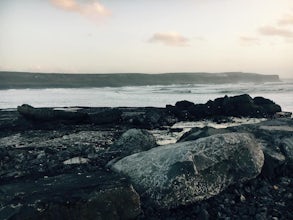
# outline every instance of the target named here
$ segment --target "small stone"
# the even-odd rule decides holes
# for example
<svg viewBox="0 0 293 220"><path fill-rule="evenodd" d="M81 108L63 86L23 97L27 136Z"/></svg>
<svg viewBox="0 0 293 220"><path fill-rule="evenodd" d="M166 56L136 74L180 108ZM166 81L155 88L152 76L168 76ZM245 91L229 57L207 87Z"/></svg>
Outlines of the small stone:
<svg viewBox="0 0 293 220"><path fill-rule="evenodd" d="M280 188L276 185L274 185L273 188L274 190L278 190Z"/></svg>
<svg viewBox="0 0 293 220"><path fill-rule="evenodd" d="M74 157L74 158L69 159L63 162L64 165L79 164L84 164L89 162L89 159L87 158L78 157Z"/></svg>
<svg viewBox="0 0 293 220"><path fill-rule="evenodd" d="M245 196L241 194L240 196L240 200L241 202L245 202L246 200Z"/></svg>

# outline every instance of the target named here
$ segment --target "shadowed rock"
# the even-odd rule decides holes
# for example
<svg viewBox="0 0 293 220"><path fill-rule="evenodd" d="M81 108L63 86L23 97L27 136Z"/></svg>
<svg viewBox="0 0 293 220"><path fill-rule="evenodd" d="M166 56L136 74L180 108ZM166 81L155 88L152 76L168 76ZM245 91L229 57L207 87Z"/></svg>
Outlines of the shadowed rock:
<svg viewBox="0 0 293 220"><path fill-rule="evenodd" d="M227 96L215 99L216 100L212 101L211 100L204 104L194 104L190 102L186 101L181 101L176 103L175 106L166 106L167 110L177 116L181 120L185 121L190 120L200 119L209 117L224 116L247 117L272 117L277 112L281 112L281 107L270 100L262 97L257 97L253 99L247 94L237 96L229 97Z"/></svg>
<svg viewBox="0 0 293 220"><path fill-rule="evenodd" d="M122 113L119 109L110 109L106 110L96 113L89 114L90 121L95 124L105 124L118 123L121 121L121 117Z"/></svg>
<svg viewBox="0 0 293 220"><path fill-rule="evenodd" d="M86 113L78 112L71 111L57 110L46 108L35 108L29 105L25 104L21 105L23 106L18 106L17 109L20 114L24 117L28 119L35 120L41 122L60 120L81 121L87 119L88 115Z"/></svg>
<svg viewBox="0 0 293 220"><path fill-rule="evenodd" d="M126 157L113 164L112 169L116 171L128 175L139 191L158 206L166 208L175 207L179 205L183 205L208 198L218 194L230 185L237 182L241 182L253 178L259 174L263 165L264 160L264 156L260 147L250 135L242 133L226 133L228 134L216 135L194 141L180 143L158 147L145 152L134 154Z"/></svg>
<svg viewBox="0 0 293 220"><path fill-rule="evenodd" d="M118 175L104 172L95 172L97 173L63 175L25 182L6 185L1 185L0 196L0 219L14 219L18 220L29 219L33 220L42 219L62 220L63 219L81 220L96 219L133 219L140 214L141 210L140 205L140 200L139 196L130 184L122 177Z"/></svg>

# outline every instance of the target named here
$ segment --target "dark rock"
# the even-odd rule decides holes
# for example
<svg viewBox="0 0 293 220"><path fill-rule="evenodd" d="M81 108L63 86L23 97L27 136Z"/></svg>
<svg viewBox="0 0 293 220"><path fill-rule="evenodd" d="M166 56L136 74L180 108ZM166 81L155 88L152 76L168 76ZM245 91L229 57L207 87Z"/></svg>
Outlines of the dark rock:
<svg viewBox="0 0 293 220"><path fill-rule="evenodd" d="M160 109L149 108L151 109L146 109L146 111L142 114L132 118L133 124L141 128L145 128L150 129L157 128L161 126L168 125L170 125L170 123L167 118L167 116L164 111L163 111Z"/></svg>
<svg viewBox="0 0 293 220"><path fill-rule="evenodd" d="M18 106L17 109L20 114L24 117L28 119L35 120L40 122L44 122L58 120L59 120L82 121L87 119L88 115L86 113L78 112L67 111L61 110L57 110L46 108L35 108L29 105L25 104L21 105L23 106Z"/></svg>
<svg viewBox="0 0 293 220"><path fill-rule="evenodd" d="M197 219L204 220L209 220L210 218L210 216L207 210L203 209L199 212L199 213L197 217Z"/></svg>
<svg viewBox="0 0 293 220"><path fill-rule="evenodd" d="M284 154L289 162L293 164L293 134L292 134L292 137L288 138L286 138L282 139L281 144L281 150ZM292 133L293 133L293 126L292 128Z"/></svg>
<svg viewBox="0 0 293 220"><path fill-rule="evenodd" d="M274 116L274 118L291 118L292 114L292 112L285 112L281 111L283 112L277 112Z"/></svg>
<svg viewBox="0 0 293 220"><path fill-rule="evenodd" d="M145 194L152 201L160 207L164 207L168 208L187 204L209 198L210 197L216 195L230 185L236 182L241 182L254 177L260 173L263 163L263 153L258 145L253 138L246 134L240 133L229 133L227 134L216 135L194 141L180 143L158 147L145 152L131 155L124 158L113 164L112 169L118 172L128 175L139 190Z"/></svg>
<svg viewBox="0 0 293 220"><path fill-rule="evenodd" d="M185 101L182 101L176 102L175 107L179 110L188 110L190 108L195 106L195 104L189 101L183 100Z"/></svg>
<svg viewBox="0 0 293 220"><path fill-rule="evenodd" d="M111 147L110 146L109 151L117 151L119 156L125 156L144 151L146 151L157 146L156 141L153 135L148 132L147 130L137 129L130 129L123 133L119 139L115 141Z"/></svg>
<svg viewBox="0 0 293 220"><path fill-rule="evenodd" d="M201 119L209 117L215 118L225 116L248 117L270 117L274 116L276 112L280 112L281 110L280 106L275 104L273 101L260 97L253 99L247 94L230 97L226 96L221 98L218 98L211 102L211 100L204 104L195 104L189 101L185 101L177 102L174 107L170 106L166 106L167 110L175 115L181 120L185 121L188 120Z"/></svg>
<svg viewBox="0 0 293 220"><path fill-rule="evenodd" d="M184 100L185 101L180 101L176 103L174 107L167 105L166 108L167 112L169 112L175 115L180 121L184 121L193 120L194 118L194 112L195 104L191 102Z"/></svg>
<svg viewBox="0 0 293 220"><path fill-rule="evenodd" d="M279 171L280 166L284 164L286 159L285 159L284 155L271 149L267 147L267 148L264 149L264 153L265 159L264 165L262 171L262 175L267 178L271 179L275 177L277 172Z"/></svg>
<svg viewBox="0 0 293 220"><path fill-rule="evenodd" d="M262 114L264 114L264 116L270 116L268 117L274 116L276 112L281 112L281 107L278 105L277 105L272 101L268 99L266 99L262 97L255 97L253 100L254 104L258 106L260 106Z"/></svg>
<svg viewBox="0 0 293 220"><path fill-rule="evenodd" d="M0 198L0 219L53 219L57 220L70 219L133 219L140 214L141 210L140 205L140 200L139 196L130 184L121 176L114 174L102 172L95 173L62 175L49 178L44 178L34 181L4 185L1 185Z"/></svg>
<svg viewBox="0 0 293 220"><path fill-rule="evenodd" d="M149 129L159 128L163 126L170 125L174 124L177 120L173 114L168 112L166 109L161 108L145 107L146 108L140 107L142 108L120 108L123 112L122 117L122 123L136 128Z"/></svg>
<svg viewBox="0 0 293 220"><path fill-rule="evenodd" d="M92 123L97 124L115 124L121 122L121 119L122 111L118 109L108 109L100 112L94 113L89 114L89 118Z"/></svg>

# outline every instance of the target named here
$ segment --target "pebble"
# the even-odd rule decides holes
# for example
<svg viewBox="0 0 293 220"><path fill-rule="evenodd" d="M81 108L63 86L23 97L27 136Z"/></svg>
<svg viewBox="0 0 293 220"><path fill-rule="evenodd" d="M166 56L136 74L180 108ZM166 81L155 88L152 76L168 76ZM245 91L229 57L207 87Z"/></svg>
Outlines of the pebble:
<svg viewBox="0 0 293 220"><path fill-rule="evenodd" d="M241 194L240 196L240 200L241 202L245 202L246 200L245 196Z"/></svg>

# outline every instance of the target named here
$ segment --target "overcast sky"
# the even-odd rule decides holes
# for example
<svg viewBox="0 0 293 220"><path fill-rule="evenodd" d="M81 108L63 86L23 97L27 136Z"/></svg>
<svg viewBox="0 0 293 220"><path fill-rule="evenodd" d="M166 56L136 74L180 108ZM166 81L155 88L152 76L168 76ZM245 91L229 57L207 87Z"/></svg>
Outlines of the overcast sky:
<svg viewBox="0 0 293 220"><path fill-rule="evenodd" d="M133 72L155 73L164 72L213 72L236 71L251 72L267 74L278 74L282 77L293 77L293 0L102 0L98 1L92 0L0 0L0 70L49 72L96 73Z"/></svg>

